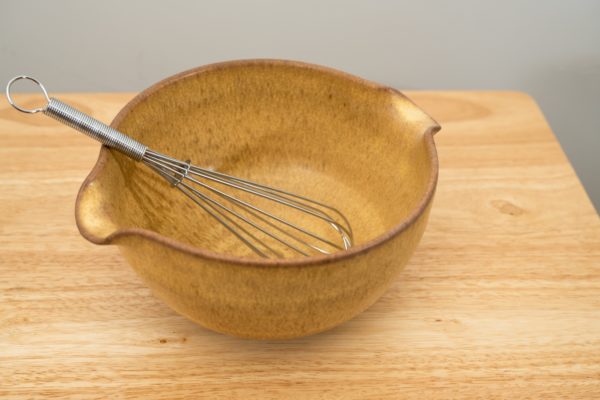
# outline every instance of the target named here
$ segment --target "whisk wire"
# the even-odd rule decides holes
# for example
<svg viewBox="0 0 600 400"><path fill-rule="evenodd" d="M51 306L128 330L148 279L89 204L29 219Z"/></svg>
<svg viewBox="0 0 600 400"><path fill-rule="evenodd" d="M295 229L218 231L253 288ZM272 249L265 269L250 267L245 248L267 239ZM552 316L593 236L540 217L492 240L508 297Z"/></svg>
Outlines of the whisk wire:
<svg viewBox="0 0 600 400"><path fill-rule="evenodd" d="M310 237L336 250L342 250L348 247L352 241L352 233L349 225L343 215L331 207L291 193L218 172L189 165L189 161L184 162L147 149L142 161L155 170L168 181L197 203L199 199L213 209L209 211L203 207L209 214L215 218L245 243L256 253L264 257L264 252L258 249L258 244L279 257L277 252L263 240L252 234L239 223L247 224L299 254L305 256L310 255L297 245L302 246L323 254L331 253L324 248L301 238L298 234ZM314 232L248 202L224 192L194 177L205 179L284 205L315 217L329 224L342 238L342 243L338 244ZM186 180L218 196L232 205L228 207L210 197L185 182ZM311 206L308 202L329 209L339 215L346 225L337 222L334 218L318 208ZM257 223L257 220L276 230L289 239L284 239ZM243 231L251 240L236 233L236 228ZM239 207L248 215L243 215L235 210L231 206ZM297 234L292 233L273 222L285 225ZM232 217L238 218L237 223ZM289 241L294 240L298 245ZM235 228L229 225L233 224Z"/></svg>
<svg viewBox="0 0 600 400"><path fill-rule="evenodd" d="M205 211L223 225L228 230L242 241L257 254L263 257L268 257L266 254L240 233L240 231L244 233L258 243L260 243L272 253L280 258L281 255L269 246L263 243L254 235L242 226L222 212L216 208L210 203L218 203L188 185L184 183L180 185L183 175L176 179L171 173L164 170L172 170L148 160L147 165L168 181L179 190L198 205ZM238 230L234 229L230 224L234 225Z"/></svg>

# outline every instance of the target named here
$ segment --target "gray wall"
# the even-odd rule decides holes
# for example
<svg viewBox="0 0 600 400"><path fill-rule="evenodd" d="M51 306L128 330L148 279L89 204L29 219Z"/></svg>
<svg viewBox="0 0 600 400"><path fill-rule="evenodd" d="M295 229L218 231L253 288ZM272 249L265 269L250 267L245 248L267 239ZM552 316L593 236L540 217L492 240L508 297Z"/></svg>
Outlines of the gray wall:
<svg viewBox="0 0 600 400"><path fill-rule="evenodd" d="M241 58L287 58L327 65L402 89L502 89L527 91L537 99L597 207L600 203L600 132L600 1L518 1L514 0L492 1L470 0L446 1L351 1L347 0L257 1L198 1L170 0L166 2L105 0L99 1L55 1L4 1L0 6L2 21L0 25L0 82L5 82L14 75L24 73L39 77L54 91L138 91L171 74L206 63Z"/></svg>

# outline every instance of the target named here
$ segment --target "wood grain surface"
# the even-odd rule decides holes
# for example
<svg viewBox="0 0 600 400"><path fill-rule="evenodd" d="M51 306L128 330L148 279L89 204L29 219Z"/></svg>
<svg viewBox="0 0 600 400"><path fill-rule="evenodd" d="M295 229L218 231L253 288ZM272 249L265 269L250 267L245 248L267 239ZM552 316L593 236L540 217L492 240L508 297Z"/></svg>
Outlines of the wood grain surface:
<svg viewBox="0 0 600 400"><path fill-rule="evenodd" d="M391 290L376 304L356 318L328 332L299 340L262 342L242 340L210 332L177 315L153 297L112 246L94 246L78 236L73 210L77 190L95 161L99 147L89 139L41 115L31 116L17 113L0 100L0 396L7 398L134 398L313 399L454 398L477 399L508 398L531 399L600 398L600 219L535 102L525 94L510 92L411 92L407 94L441 123L443 129L436 137L441 167L438 189L428 229L418 250ZM133 94L65 94L56 96L107 123Z"/></svg>

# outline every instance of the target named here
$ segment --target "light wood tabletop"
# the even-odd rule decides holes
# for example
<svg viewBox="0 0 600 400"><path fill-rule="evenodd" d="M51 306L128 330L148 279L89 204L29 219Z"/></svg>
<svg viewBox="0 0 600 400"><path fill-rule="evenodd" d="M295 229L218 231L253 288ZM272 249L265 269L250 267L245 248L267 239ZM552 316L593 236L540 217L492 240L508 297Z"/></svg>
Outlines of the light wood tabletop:
<svg viewBox="0 0 600 400"><path fill-rule="evenodd" d="M19 114L0 100L0 398L106 398L372 399L397 398L532 399L600 398L600 219L535 102L526 94L511 92L407 92L412 99L441 123L443 129L436 136L440 161L440 177L429 226L413 258L388 293L363 314L333 330L310 337L288 341L247 341L211 332L183 318L156 299L124 261L115 246L95 246L80 237L74 222L74 202L78 188L95 162L99 149L97 143L44 116ZM55 96L108 123L133 94L65 94Z"/></svg>

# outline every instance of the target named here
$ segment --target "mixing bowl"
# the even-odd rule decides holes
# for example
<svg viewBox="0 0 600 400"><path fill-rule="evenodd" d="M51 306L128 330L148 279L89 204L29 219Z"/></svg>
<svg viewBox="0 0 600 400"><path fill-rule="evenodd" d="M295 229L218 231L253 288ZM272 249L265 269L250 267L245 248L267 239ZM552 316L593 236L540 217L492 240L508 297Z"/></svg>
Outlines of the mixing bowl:
<svg viewBox="0 0 600 400"><path fill-rule="evenodd" d="M117 116L111 125L158 151L206 167L302 194L339 208L349 219L354 231L356 246L336 254L276 260L269 260L251 256L234 236L223 235L209 216L143 165L103 146L96 165L80 189L76 206L77 224L82 235L95 244L117 244L125 258L156 295L176 311L207 328L235 336L266 339L299 337L329 329L357 315L380 297L405 266L424 232L436 185L438 166L433 136L440 126L398 91L331 69L297 62L273 60L251 60L215 64L184 72L159 82L134 98Z"/></svg>

